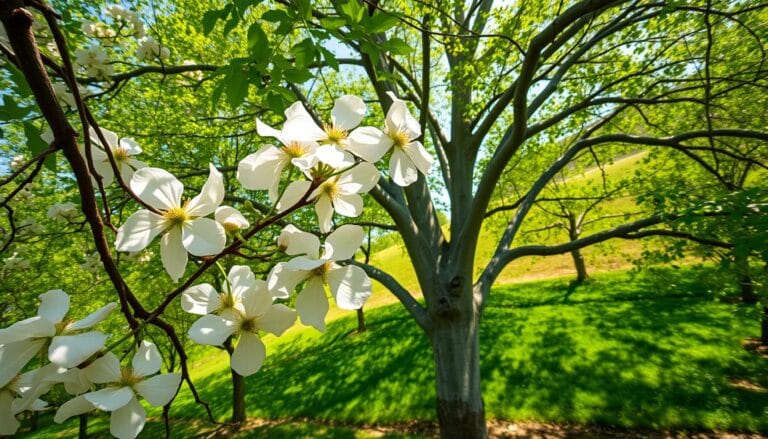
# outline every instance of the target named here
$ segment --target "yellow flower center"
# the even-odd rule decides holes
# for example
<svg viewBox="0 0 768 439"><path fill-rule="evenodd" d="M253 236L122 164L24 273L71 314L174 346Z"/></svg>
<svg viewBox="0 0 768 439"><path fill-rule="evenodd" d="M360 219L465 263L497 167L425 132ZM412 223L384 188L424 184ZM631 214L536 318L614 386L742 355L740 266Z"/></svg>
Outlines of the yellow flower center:
<svg viewBox="0 0 768 439"><path fill-rule="evenodd" d="M243 332L257 333L258 327L255 316L252 318L247 318L243 319L240 323L240 330Z"/></svg>
<svg viewBox="0 0 768 439"><path fill-rule="evenodd" d="M390 136L394 143L394 147L402 148L409 143L410 139L408 135L405 131L397 131L399 132L390 135Z"/></svg>
<svg viewBox="0 0 768 439"><path fill-rule="evenodd" d="M348 137L348 133L347 131L332 125L325 125L324 128L327 138L327 143L336 144L340 143Z"/></svg>
<svg viewBox="0 0 768 439"><path fill-rule="evenodd" d="M324 195L328 197L332 200L336 198L340 190L338 185L336 179L331 180L324 181L319 188L319 192L321 196Z"/></svg>
<svg viewBox="0 0 768 439"><path fill-rule="evenodd" d="M138 383L142 381L143 378L135 374L132 368L126 367L121 369L121 377L118 383L119 385L131 387Z"/></svg>
<svg viewBox="0 0 768 439"><path fill-rule="evenodd" d="M113 152L113 154L115 161L119 162L126 161L130 156L130 155L127 149L123 147L117 147Z"/></svg>
<svg viewBox="0 0 768 439"><path fill-rule="evenodd" d="M219 298L219 305L218 312L222 312L234 308L235 304L235 300L231 293L220 293Z"/></svg>
<svg viewBox="0 0 768 439"><path fill-rule="evenodd" d="M299 158L304 156L307 152L307 148L303 145L297 142L292 142L288 145L281 146L282 151L286 154L291 158Z"/></svg>
<svg viewBox="0 0 768 439"><path fill-rule="evenodd" d="M168 224L171 226L181 225L187 221L191 219L186 211L186 207L174 207L167 210L162 214Z"/></svg>
<svg viewBox="0 0 768 439"><path fill-rule="evenodd" d="M61 335L70 324L74 322L74 320L69 319L71 320L64 320L54 325L56 335Z"/></svg>
<svg viewBox="0 0 768 439"><path fill-rule="evenodd" d="M327 283L327 275L329 271L333 268L333 261L328 261L321 265L322 266L316 268L312 271L313 275L321 277L324 283Z"/></svg>

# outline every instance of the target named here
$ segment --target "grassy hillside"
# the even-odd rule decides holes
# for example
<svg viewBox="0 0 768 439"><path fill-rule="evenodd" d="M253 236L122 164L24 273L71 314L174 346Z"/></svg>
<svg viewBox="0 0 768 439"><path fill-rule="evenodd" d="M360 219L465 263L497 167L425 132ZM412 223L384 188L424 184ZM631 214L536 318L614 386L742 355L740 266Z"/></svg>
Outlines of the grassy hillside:
<svg viewBox="0 0 768 439"><path fill-rule="evenodd" d="M485 403L489 418L551 422L569 422L662 429L718 429L768 432L768 378L766 360L743 351L740 340L759 331L750 307L714 302L694 269L665 270L659 278L625 272L601 274L593 283L572 288L568 278L511 285L495 289L481 325L481 359ZM262 371L246 379L248 415L267 419L286 418L359 424L384 423L434 419L434 374L428 341L397 304L372 310L368 312L369 332L355 335L355 316L348 315L330 323L324 336L309 328L296 327L282 338L268 340L268 358ZM194 378L218 418L226 419L230 394L228 362L223 353L210 348L192 367ZM183 388L170 414L173 418L204 419L203 411ZM296 436L353 437L351 430L301 425L283 427ZM195 421L181 428L203 428ZM66 428L77 428L74 420Z"/></svg>
<svg viewBox="0 0 768 439"><path fill-rule="evenodd" d="M497 280L497 285L562 276L576 275L570 254L545 257L528 257L517 260L504 269ZM587 248L582 251L590 273L629 268L632 260L640 258L644 244L639 241L628 241L614 240ZM402 241L396 240L394 245L374 253L371 258L371 263L383 269L394 276L407 289L418 297L420 294L417 279ZM503 221L489 222L485 224L480 236L475 260L476 276L480 273L483 266L490 260L503 227ZM604 166L607 175L626 175L634 172L645 157L645 152L624 157ZM395 298L380 285L374 282L374 294L365 307L370 308L395 302ZM570 184L593 184L601 179L601 171L595 167L569 179ZM615 212L627 212L635 210L634 200L628 198L605 202L605 209ZM563 237L551 237L543 242L553 244L563 242Z"/></svg>

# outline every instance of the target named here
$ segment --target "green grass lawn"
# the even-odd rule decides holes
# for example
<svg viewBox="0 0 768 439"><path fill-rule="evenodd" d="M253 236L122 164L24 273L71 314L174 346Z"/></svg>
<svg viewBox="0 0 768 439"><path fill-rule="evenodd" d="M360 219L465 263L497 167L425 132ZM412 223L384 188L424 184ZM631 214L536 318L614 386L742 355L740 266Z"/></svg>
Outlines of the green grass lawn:
<svg viewBox="0 0 768 439"><path fill-rule="evenodd" d="M572 287L567 278L505 286L494 290L481 326L483 390L488 418L586 423L664 429L768 431L768 361L747 352L739 345L742 339L759 331L752 307L715 302L692 269L664 270L662 280L626 272L598 274L593 283ZM272 419L308 419L311 423L268 425L270 435L348 437L361 437L360 432L342 427L315 426L311 422L366 424L434 419L434 374L429 343L398 304L370 310L366 314L370 331L355 335L356 321L352 313L330 323L325 336L310 328L296 328L280 339L268 339L268 359L262 371L246 379L248 416ZM191 365L200 393L221 420L227 419L230 396L228 361L220 352L210 348ZM184 387L170 412L173 418L204 419L203 412ZM203 422L182 424L181 436L188 436L189 431L212 428ZM739 379L751 383L751 389L731 384ZM76 430L76 419L65 426Z"/></svg>

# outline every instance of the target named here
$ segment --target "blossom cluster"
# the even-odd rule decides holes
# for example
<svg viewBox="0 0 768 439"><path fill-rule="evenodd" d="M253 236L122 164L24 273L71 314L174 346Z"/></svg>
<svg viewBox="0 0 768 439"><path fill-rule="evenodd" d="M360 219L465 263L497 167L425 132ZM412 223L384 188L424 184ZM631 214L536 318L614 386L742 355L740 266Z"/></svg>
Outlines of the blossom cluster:
<svg viewBox="0 0 768 439"><path fill-rule="evenodd" d="M107 53L104 47L114 47L118 37L128 36L136 38L137 48L135 55L139 61L162 61L170 58L170 51L153 37L146 34L145 26L138 13L117 4L110 4L105 7L104 14L112 19L112 24L87 20L82 23L81 30L84 35L97 40L97 42L87 47L79 49L75 52L76 64L82 68L89 77L107 81L114 72L113 66L109 61Z"/></svg>
<svg viewBox="0 0 768 439"><path fill-rule="evenodd" d="M350 262L366 237L362 226L346 223L334 229L334 214L355 218L363 212L363 194L373 190L382 175L374 163L390 153L388 175L395 184L406 187L428 172L433 161L420 142L421 129L404 102L394 97L382 128L360 125L367 109L361 98L347 94L336 100L329 122L318 124L300 102L288 107L280 130L256 120L258 134L276 139L278 143L263 146L238 163L236 179L246 189L267 191L270 214L284 217L305 206L314 206L321 237L287 224L280 233L276 247L287 259L274 265L265 279L259 279L247 265L232 265L218 288L208 283L195 284L181 292L181 309L200 316L190 327L188 337L196 343L228 347L232 370L243 377L260 371L266 356L266 346L261 338L266 333L280 336L298 320L323 332L330 304L328 292L339 309L360 309L371 294L373 284L363 268ZM112 302L77 322L66 318L70 297L60 289L41 294L38 315L0 330L0 435L14 433L19 425L16 415L25 410L45 409L46 403L39 398L59 382L73 398L57 408L55 422L95 410L111 411L110 432L120 438L135 438L142 430L147 415L138 397L157 407L168 404L177 392L182 378L176 373L158 374L162 361L156 346L145 341L137 346L130 366L121 366L119 358L105 348L106 334L89 329L105 319L116 305ZM90 129L91 153L92 170L106 187L118 178L126 184L143 207L127 217L116 232L115 249L138 261L148 261L152 254L148 247L158 237L161 263L174 283L184 276L190 255L214 262L248 242L256 227L236 208L224 205L225 189L223 173L209 163L208 176L199 193L190 199L184 198L184 186L171 172L147 165L134 157L143 152L136 142L105 129ZM70 202L53 205L47 215L54 221L70 223L80 214L76 205ZM80 267L96 275L100 270L99 253L87 255ZM19 260L6 260L6 266L24 264Z"/></svg>

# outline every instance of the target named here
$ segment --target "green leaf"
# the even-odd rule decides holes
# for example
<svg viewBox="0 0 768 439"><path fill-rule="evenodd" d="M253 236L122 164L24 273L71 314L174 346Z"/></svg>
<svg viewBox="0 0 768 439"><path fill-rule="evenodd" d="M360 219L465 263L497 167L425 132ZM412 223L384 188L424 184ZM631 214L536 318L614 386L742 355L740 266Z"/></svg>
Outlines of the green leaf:
<svg viewBox="0 0 768 439"><path fill-rule="evenodd" d="M261 19L266 21L275 23L279 22L292 21L292 20L284 10L278 9L273 9L265 12L261 15Z"/></svg>
<svg viewBox="0 0 768 439"><path fill-rule="evenodd" d="M344 26L347 22L343 18L337 17L330 17L326 18L321 18L320 23L323 28L330 30L337 30Z"/></svg>
<svg viewBox="0 0 768 439"><path fill-rule="evenodd" d="M247 73L243 66L239 64L231 64L231 71L227 79L227 83L226 94L228 103L232 109L235 109L243 103L247 95L249 83Z"/></svg>
<svg viewBox="0 0 768 439"><path fill-rule="evenodd" d="M283 77L290 82L297 84L305 82L313 78L314 75L307 69L299 69L291 68L283 72Z"/></svg>
<svg viewBox="0 0 768 439"><path fill-rule="evenodd" d="M256 22L249 27L247 35L249 51L250 51L251 57L258 61L264 60L269 57L271 50L270 43L268 37L258 22Z"/></svg>
<svg viewBox="0 0 768 439"><path fill-rule="evenodd" d="M23 123L25 135L27 139L27 146L32 156L36 156L51 147L41 138L40 131L35 126L28 122ZM56 159L55 154L49 154L44 160L44 166L53 172L56 172Z"/></svg>
<svg viewBox="0 0 768 439"><path fill-rule="evenodd" d="M217 10L209 10L204 13L202 20L203 32L206 36L210 34L215 27L216 23L221 17L221 12L223 11Z"/></svg>
<svg viewBox="0 0 768 439"><path fill-rule="evenodd" d="M306 68L310 63L314 61L316 51L315 46L311 39L307 38L292 47L291 52L295 58L295 64L296 68Z"/></svg>
<svg viewBox="0 0 768 439"><path fill-rule="evenodd" d="M365 10L363 6L356 0L348 0L346 3L341 5L341 13L347 18L349 22L353 24L358 23L362 20Z"/></svg>
<svg viewBox="0 0 768 439"><path fill-rule="evenodd" d="M394 15L387 13L378 13L366 20L365 26L368 31L372 33L380 33L384 32L397 25L400 21L398 17Z"/></svg>
<svg viewBox="0 0 768 439"><path fill-rule="evenodd" d="M399 38L395 37L381 43L381 47L386 50L396 55L404 55L409 53L414 49L403 40Z"/></svg>
<svg viewBox="0 0 768 439"><path fill-rule="evenodd" d="M19 106L14 98L9 95L2 96L2 105L0 108L0 120L6 121L22 119L30 113L32 109L31 107L23 107Z"/></svg>
<svg viewBox="0 0 768 439"><path fill-rule="evenodd" d="M17 91L20 97L24 98L32 95L32 91L27 82L23 73L10 62L6 63L3 64L9 71L11 80L15 83Z"/></svg>

